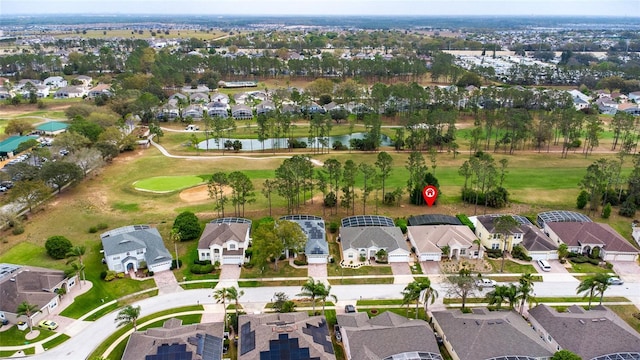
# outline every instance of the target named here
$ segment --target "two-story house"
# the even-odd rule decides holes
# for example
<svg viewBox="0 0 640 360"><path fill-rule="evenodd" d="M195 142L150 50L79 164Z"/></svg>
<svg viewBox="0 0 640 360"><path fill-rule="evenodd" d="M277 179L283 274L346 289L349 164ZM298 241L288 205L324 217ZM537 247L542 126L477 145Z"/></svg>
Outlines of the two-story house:
<svg viewBox="0 0 640 360"><path fill-rule="evenodd" d="M158 272L171 269L172 256L164 245L163 239L156 228L152 228L148 225L132 225L111 230L100 235L103 247L105 261L109 269L118 272L122 272L137 271L145 262L149 271Z"/></svg>
<svg viewBox="0 0 640 360"><path fill-rule="evenodd" d="M246 219L238 218L223 218L214 220L206 225L198 244L198 257L200 261L204 261L208 260L213 263L217 262L221 265L229 265L227 264L242 265L245 261L245 251L249 245L250 241L250 235L251 221Z"/></svg>

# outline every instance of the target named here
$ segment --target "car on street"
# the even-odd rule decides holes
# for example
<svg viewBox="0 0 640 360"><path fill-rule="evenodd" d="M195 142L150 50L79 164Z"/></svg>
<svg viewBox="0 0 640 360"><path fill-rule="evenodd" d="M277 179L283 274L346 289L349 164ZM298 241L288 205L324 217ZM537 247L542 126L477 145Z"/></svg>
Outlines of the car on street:
<svg viewBox="0 0 640 360"><path fill-rule="evenodd" d="M195 131L199 130L199 126L193 125L188 125L187 127L186 125L185 131Z"/></svg>
<svg viewBox="0 0 640 360"><path fill-rule="evenodd" d="M345 313L355 313L356 311L356 309L354 305L346 305L345 308Z"/></svg>
<svg viewBox="0 0 640 360"><path fill-rule="evenodd" d="M477 287L483 288L484 287L495 287L497 283L496 282L495 280L489 279L477 279L475 283Z"/></svg>
<svg viewBox="0 0 640 360"><path fill-rule="evenodd" d="M335 337L337 342L341 342L342 340L340 329L339 325L335 324L337 325L334 325L334 331Z"/></svg>
<svg viewBox="0 0 640 360"><path fill-rule="evenodd" d="M58 328L58 324L55 322L51 320L41 320L38 325L40 328L44 328L50 330L54 330Z"/></svg>
<svg viewBox="0 0 640 360"><path fill-rule="evenodd" d="M623 285L624 283L620 278L614 277L610 277L609 279L608 277L607 283L610 285Z"/></svg>

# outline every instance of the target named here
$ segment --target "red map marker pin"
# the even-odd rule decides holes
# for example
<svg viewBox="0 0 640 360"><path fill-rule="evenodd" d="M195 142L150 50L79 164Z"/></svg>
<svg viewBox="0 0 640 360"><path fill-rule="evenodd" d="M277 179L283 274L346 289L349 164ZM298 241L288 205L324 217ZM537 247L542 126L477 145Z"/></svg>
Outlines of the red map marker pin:
<svg viewBox="0 0 640 360"><path fill-rule="evenodd" d="M437 198L438 192L436 187L432 185L428 185L424 187L422 194L425 201L430 208L435 202Z"/></svg>

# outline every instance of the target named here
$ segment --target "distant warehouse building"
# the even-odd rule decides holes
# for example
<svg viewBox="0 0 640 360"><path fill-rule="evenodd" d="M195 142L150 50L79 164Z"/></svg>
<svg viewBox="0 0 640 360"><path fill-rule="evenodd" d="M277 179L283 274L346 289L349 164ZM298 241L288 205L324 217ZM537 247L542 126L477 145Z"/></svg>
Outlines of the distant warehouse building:
<svg viewBox="0 0 640 360"><path fill-rule="evenodd" d="M0 157L12 157L19 145L31 139L37 140L38 136L11 136L0 143Z"/></svg>
<svg viewBox="0 0 640 360"><path fill-rule="evenodd" d="M51 121L38 125L36 128L36 130L39 134L49 136L55 136L62 133L66 131L70 124L56 121Z"/></svg>

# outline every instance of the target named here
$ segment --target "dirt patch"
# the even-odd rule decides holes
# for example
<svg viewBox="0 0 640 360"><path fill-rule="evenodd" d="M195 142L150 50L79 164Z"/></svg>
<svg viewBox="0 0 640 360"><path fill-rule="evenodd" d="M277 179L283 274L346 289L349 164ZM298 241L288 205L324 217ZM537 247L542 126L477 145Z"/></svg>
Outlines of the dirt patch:
<svg viewBox="0 0 640 360"><path fill-rule="evenodd" d="M180 199L188 203L202 202L212 200L209 196L208 187L205 183L205 185L201 185L184 190L179 193ZM232 190L227 188L224 192L224 195L229 196L232 192Z"/></svg>

